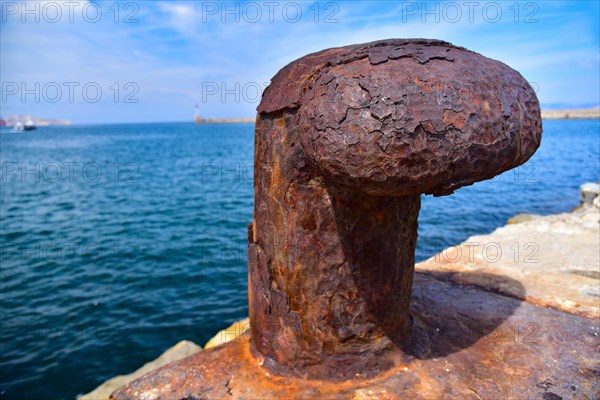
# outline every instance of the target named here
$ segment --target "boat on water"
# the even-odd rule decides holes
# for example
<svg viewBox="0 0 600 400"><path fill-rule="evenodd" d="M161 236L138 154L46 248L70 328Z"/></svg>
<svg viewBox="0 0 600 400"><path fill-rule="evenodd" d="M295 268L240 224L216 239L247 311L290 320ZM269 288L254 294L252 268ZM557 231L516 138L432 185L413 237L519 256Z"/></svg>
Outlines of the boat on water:
<svg viewBox="0 0 600 400"><path fill-rule="evenodd" d="M13 131L16 132L31 131L36 129L36 127L33 121L32 120L28 120L24 123L20 122L16 122L14 126L13 127Z"/></svg>

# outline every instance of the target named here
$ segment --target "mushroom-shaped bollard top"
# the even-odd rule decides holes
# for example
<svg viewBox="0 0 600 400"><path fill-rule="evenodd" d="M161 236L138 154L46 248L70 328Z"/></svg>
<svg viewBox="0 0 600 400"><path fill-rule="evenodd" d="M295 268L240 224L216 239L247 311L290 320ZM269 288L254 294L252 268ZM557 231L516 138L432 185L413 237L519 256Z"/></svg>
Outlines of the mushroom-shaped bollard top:
<svg viewBox="0 0 600 400"><path fill-rule="evenodd" d="M298 107L300 140L309 158L318 165L324 174L338 184L377 195L448 194L457 188L487 179L522 164L530 158L540 144L542 130L539 104L533 89L519 73L502 63L445 42L432 40L387 40L368 44L328 50L306 56L288 65L275 76L259 108L259 113Z"/></svg>
<svg viewBox="0 0 600 400"><path fill-rule="evenodd" d="M300 58L283 68L273 79L258 108L255 142L255 215L249 231L249 304L254 353L276 372L296 374L305 377L340 379L373 375L403 361L412 323L409 311L421 194L445 195L462 186L492 177L527 161L540 144L542 130L539 104L532 88L521 75L504 64L446 42L418 39L395 39L326 50Z"/></svg>

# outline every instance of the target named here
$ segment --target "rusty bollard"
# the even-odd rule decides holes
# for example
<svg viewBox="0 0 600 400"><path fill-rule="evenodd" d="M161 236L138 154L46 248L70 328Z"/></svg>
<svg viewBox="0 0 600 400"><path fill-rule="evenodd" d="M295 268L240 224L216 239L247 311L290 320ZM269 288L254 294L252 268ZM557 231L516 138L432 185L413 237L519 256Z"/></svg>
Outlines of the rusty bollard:
<svg viewBox="0 0 600 400"><path fill-rule="evenodd" d="M255 138L255 210L249 237L249 282L250 320L256 355L266 357L266 365L276 372L306 377L342 379L373 375L403 361L403 347L412 325L409 312L421 194L446 195L463 186L492 177L526 162L539 146L542 134L539 104L532 88L520 74L502 63L445 42L419 39L383 41L327 50L304 57L286 66L274 77L259 106Z"/></svg>
<svg viewBox="0 0 600 400"><path fill-rule="evenodd" d="M355 399L576 398L593 398L597 393L597 334L590 320L524 302L525 292L513 299L481 288L465 287L440 275L417 274L413 276L420 194L447 195L459 187L489 178L525 162L536 151L541 139L540 107L532 88L519 73L499 62L445 42L419 39L397 39L325 50L293 61L274 77L259 106L255 135L255 205L253 221L249 227L249 304L251 327L250 340L235 340L169 364L117 390L111 398L120 400L265 399ZM533 342L504 336L525 323L539 327ZM494 280L518 289L519 282L503 276L492 276Z"/></svg>

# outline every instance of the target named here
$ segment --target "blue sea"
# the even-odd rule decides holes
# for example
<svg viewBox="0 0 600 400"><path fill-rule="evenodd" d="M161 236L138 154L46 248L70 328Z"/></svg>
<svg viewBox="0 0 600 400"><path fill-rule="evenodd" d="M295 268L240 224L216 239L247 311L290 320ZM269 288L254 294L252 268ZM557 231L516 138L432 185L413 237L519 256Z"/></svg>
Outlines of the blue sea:
<svg viewBox="0 0 600 400"><path fill-rule="evenodd" d="M247 315L246 227L253 214L253 124L205 125L177 123L50 127L42 127L35 132L17 133L0 130L0 159L1 169L0 222L1 267L0 272L0 354L1 360L0 397L4 399L72 399L116 375L131 372L184 338L202 345L219 330ZM416 259L424 260L447 246L457 244L472 235L491 232L517 213L551 214L569 211L578 206L578 189L581 183L599 180L600 121L545 121L541 148L528 163L491 180L458 190L452 197L423 197Z"/></svg>

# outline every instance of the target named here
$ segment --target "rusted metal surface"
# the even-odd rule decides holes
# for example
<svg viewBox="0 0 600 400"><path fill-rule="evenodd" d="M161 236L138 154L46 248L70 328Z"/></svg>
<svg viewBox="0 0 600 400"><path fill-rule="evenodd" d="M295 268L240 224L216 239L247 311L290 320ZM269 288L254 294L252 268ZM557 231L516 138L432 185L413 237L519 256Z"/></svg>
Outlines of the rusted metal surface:
<svg viewBox="0 0 600 400"><path fill-rule="evenodd" d="M444 327L443 320L462 296L454 288L434 299L444 303L441 316L433 317L426 308L412 318L409 312L421 193L445 195L462 186L492 177L524 162L536 151L541 139L540 109L534 92L520 74L501 63L444 42L427 40L391 40L328 50L303 57L282 69L273 79L258 108L255 136L255 205L253 222L249 227L249 304L252 342L248 345L229 345L226 350L204 353L165 370L116 394L116 398L130 398L153 385L182 388L172 398L218 398L225 389L239 397L258 398L336 397L352 392L353 383L405 367L420 365L419 373L394 375L397 382L377 381L383 398L403 393L433 394L427 387L452 382L435 362L419 360L431 345L452 348L452 343L425 341L424 336L410 337L411 332L428 332L434 325ZM491 354L470 352L470 359L459 358L454 368L471 368L477 354L485 361ZM345 382L342 386L307 384L312 379ZM255 378L259 386L249 385ZM266 376L279 376L270 381Z"/></svg>
<svg viewBox="0 0 600 400"><path fill-rule="evenodd" d="M322 379L306 379L277 375L264 366L265 360L251 352L249 340L234 341L200 353L157 370L121 389L113 395L114 399L125 400L142 399L146 400L255 399L424 399L597 399L598 389L599 322L551 309L543 308L479 289L444 282L427 275L416 273L411 311L415 319L415 328L410 338L413 350L403 363L371 378L358 377L354 379L338 382ZM518 282L505 278L507 284L518 286ZM499 281L501 276L489 277Z"/></svg>
<svg viewBox="0 0 600 400"><path fill-rule="evenodd" d="M258 109L255 142L255 205L252 238L249 245L250 317L256 351L268 358L275 372L314 378L348 379L357 374L375 374L403 361L405 340L410 328L409 304L421 193L446 194L459 187L490 178L527 160L538 147L541 137L540 109L534 92L520 74L503 64L445 42L418 40L392 40L329 50L306 56L288 65L275 76Z"/></svg>
<svg viewBox="0 0 600 400"><path fill-rule="evenodd" d="M298 135L308 158L318 166L325 175L350 188L377 195L446 194L459 187L489 178L523 163L535 152L541 140L541 122L539 104L532 88L519 73L502 63L445 42L429 40L391 40L327 50L304 57L287 66L275 76L258 109L261 116L298 113Z"/></svg>

